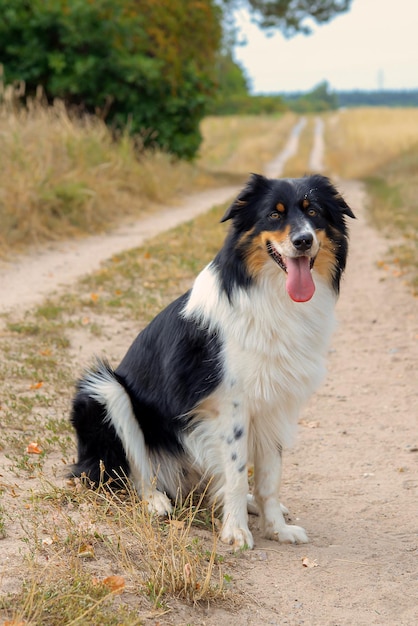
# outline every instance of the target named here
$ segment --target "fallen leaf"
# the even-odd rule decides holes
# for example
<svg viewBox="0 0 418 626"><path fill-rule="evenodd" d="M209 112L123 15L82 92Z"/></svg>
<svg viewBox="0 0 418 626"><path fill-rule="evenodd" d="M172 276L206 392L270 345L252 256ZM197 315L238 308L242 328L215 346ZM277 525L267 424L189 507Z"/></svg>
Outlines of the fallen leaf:
<svg viewBox="0 0 418 626"><path fill-rule="evenodd" d="M90 296L93 302L97 302L99 298L99 294L95 293L91 293Z"/></svg>
<svg viewBox="0 0 418 626"><path fill-rule="evenodd" d="M51 356L52 352L51 349L50 349L46 348L48 349L40 350L40 354L43 356Z"/></svg>
<svg viewBox="0 0 418 626"><path fill-rule="evenodd" d="M34 390L37 389L41 388L43 386L43 382L41 381L38 382L33 384L31 384L29 388Z"/></svg>
<svg viewBox="0 0 418 626"><path fill-rule="evenodd" d="M112 593L122 593L125 587L125 580L123 577L116 575L112 575L103 579L102 583L112 591Z"/></svg>
<svg viewBox="0 0 418 626"><path fill-rule="evenodd" d="M316 560L312 560L307 557L303 557L302 559L302 563L303 567L310 568L318 567L318 562L317 564Z"/></svg>
<svg viewBox="0 0 418 626"><path fill-rule="evenodd" d="M29 454L40 454L43 452L41 448L39 447L37 442L30 442L27 447L25 451Z"/></svg>
<svg viewBox="0 0 418 626"><path fill-rule="evenodd" d="M86 325L90 323L90 321L89 317L83 317L81 321L82 325Z"/></svg>
<svg viewBox="0 0 418 626"><path fill-rule="evenodd" d="M83 558L94 558L95 556L94 549L92 545L90 544L83 544L85 545L81 545L78 551L78 557Z"/></svg>

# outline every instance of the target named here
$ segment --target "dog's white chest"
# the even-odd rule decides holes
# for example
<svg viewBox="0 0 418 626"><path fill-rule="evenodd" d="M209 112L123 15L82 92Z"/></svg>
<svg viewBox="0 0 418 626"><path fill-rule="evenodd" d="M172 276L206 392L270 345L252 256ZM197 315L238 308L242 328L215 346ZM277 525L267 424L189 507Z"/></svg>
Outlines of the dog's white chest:
<svg viewBox="0 0 418 626"><path fill-rule="evenodd" d="M305 303L293 303L286 292L284 281L275 281L273 290L271 280L261 281L257 287L236 292L231 302L219 289L215 272L209 265L196 280L185 314L201 319L219 334L222 343L223 383L215 395L229 398L231 404L241 403L252 422L275 425L271 434L285 444L290 443L299 411L321 382L325 372L325 357L334 325L335 296L325 282L316 281L316 293L310 301Z"/></svg>

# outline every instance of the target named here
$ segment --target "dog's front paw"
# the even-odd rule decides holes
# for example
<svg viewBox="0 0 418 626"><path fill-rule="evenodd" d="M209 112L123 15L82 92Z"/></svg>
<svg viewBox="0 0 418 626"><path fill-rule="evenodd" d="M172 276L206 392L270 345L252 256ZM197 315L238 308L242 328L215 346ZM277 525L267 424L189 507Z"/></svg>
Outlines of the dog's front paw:
<svg viewBox="0 0 418 626"><path fill-rule="evenodd" d="M148 511L162 517L169 515L172 511L172 506L170 501L168 497L163 493L157 490L156 490L146 496L145 501L146 499Z"/></svg>
<svg viewBox="0 0 418 626"><path fill-rule="evenodd" d="M291 543L293 544L306 543L309 541L307 535L305 531L302 527L295 525L291 525L285 524L278 527L268 526L265 531L264 535L266 538L275 540L281 543Z"/></svg>
<svg viewBox="0 0 418 626"><path fill-rule="evenodd" d="M244 528L234 527L226 522L222 528L221 537L221 541L232 546L235 551L241 548L245 548L252 549L254 545L253 537L248 527Z"/></svg>

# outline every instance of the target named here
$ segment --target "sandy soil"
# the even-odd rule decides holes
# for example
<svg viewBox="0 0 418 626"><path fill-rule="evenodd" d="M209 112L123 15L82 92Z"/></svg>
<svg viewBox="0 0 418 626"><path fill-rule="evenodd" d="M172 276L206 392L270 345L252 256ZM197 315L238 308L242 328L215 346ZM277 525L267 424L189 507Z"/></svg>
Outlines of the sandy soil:
<svg viewBox="0 0 418 626"><path fill-rule="evenodd" d="M388 244L367 222L365 214L365 195L360 183L352 181L338 184L359 219L350 223L351 247L348 267L338 305L339 326L329 356L329 374L326 382L301 416L299 437L294 449L286 452L282 500L290 510L292 519L306 528L311 543L301 546L279 545L261 538L256 517L250 517L256 549L226 558L225 569L231 577L236 599L232 607L193 608L172 602L172 613L147 619L146 624L179 624L240 626L303 624L338 626L380 624L409 626L418 623L418 370L418 326L417 303L399 277L378 268L378 262L384 257ZM99 248L111 254L123 248L113 248L109 236L83 257L79 269L71 275L65 274L89 248L87 242L68 244L69 255L63 265L51 263L58 251L42 253L43 280L35 285L33 276L19 269L26 260L0 271L3 290L2 311L14 306L35 304L51 289L67 284L99 262ZM131 240L132 228L128 228L119 245L126 248L141 243L140 226ZM157 217L152 217L145 237L157 232ZM0 544L10 557L14 547L5 539ZM160 228L171 226L166 215ZM31 258L28 267L41 261ZM312 567L303 566L304 556ZM229 189L224 200L234 192Z"/></svg>

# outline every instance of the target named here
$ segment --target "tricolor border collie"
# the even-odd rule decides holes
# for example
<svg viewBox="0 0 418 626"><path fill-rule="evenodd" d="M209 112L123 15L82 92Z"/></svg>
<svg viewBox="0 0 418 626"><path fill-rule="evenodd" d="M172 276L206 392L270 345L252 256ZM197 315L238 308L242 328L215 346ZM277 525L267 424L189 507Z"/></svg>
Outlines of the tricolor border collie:
<svg viewBox="0 0 418 626"><path fill-rule="evenodd" d="M257 509L261 517L264 536L283 542L307 542L307 535L302 527L286 524L279 498L283 447L291 443L300 410L323 379L326 354L334 324L334 307L346 262L348 239L345 216L355 217L346 202L326 177L317 175L294 179L270 179L254 174L221 219L232 223L223 246L211 263L201 271L190 290L169 305L138 336L115 371L102 360L79 381L71 417L78 439L78 460L71 473L98 483L104 475L111 477L129 476L148 507L162 516L172 510L172 501L187 495L194 488L208 485L212 497L222 508L222 540L237 547L253 547L247 511ZM254 463L254 495L249 497L247 463Z"/></svg>

